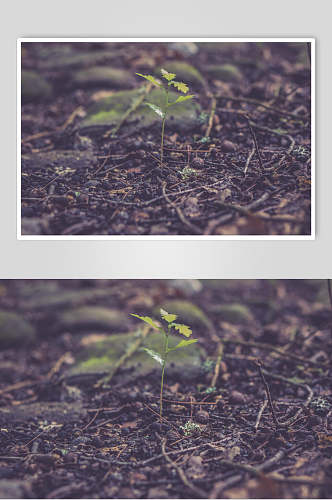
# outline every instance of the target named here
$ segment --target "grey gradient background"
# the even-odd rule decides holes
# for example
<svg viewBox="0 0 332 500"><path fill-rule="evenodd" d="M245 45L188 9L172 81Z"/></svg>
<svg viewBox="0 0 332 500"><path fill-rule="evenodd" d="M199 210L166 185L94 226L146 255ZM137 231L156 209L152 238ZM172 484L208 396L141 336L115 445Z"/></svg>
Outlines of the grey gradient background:
<svg viewBox="0 0 332 500"><path fill-rule="evenodd" d="M331 207L332 169L330 163L332 147L331 107L332 85L332 63L331 9L327 0L226 0L162 0L95 0L91 2L72 0L11 0L3 3L1 22L1 98L0 137L1 141L0 250L0 278L178 278L332 278L331 242ZM159 241L120 241L17 241L16 236L16 39L20 37L142 37L249 37L316 37L316 83L316 241Z"/></svg>

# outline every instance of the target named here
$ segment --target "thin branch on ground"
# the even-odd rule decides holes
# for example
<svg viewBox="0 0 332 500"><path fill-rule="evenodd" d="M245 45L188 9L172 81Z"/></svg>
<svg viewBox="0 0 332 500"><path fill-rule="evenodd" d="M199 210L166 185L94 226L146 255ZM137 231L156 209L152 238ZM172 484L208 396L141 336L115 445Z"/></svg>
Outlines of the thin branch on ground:
<svg viewBox="0 0 332 500"><path fill-rule="evenodd" d="M188 221L188 220L185 216L180 208L174 202L170 200L167 193L166 192L166 183L164 180L162 183L162 189L163 195L168 204L175 209L179 218L183 224L195 234L201 235L202 231L195 225Z"/></svg>
<svg viewBox="0 0 332 500"><path fill-rule="evenodd" d="M173 467L175 468L180 478L184 485L190 489L190 491L194 493L197 497L202 498L207 498L207 494L203 490L196 486L188 479L183 470L178 464L171 459L165 449L166 443L166 439L162 439L161 443L162 453L167 462Z"/></svg>
<svg viewBox="0 0 332 500"><path fill-rule="evenodd" d="M263 383L266 394L268 401L273 420L276 427L277 429L279 426L278 419L277 419L273 405L273 403L269 386L265 378L264 374L262 370L262 366L261 361L257 359L255 363L258 368L259 374Z"/></svg>
<svg viewBox="0 0 332 500"><path fill-rule="evenodd" d="M216 98L212 95L211 96L211 107L209 117L208 126L205 133L204 137L208 137L210 136L213 124L213 122L215 114L217 102Z"/></svg>
<svg viewBox="0 0 332 500"><path fill-rule="evenodd" d="M263 403L261 406L257 416L255 424L255 429L257 433L257 431L259 426L263 413L267 406L268 402L268 400L266 396Z"/></svg>
<svg viewBox="0 0 332 500"><path fill-rule="evenodd" d="M223 339L223 343L231 343L245 346L259 349L268 350L272 351L278 354L279 356L295 360L296 361L313 366L328 368L329 364L322 363L315 361L310 360L298 355L293 354L283 350L270 344L257 342L237 340L238 339Z"/></svg>

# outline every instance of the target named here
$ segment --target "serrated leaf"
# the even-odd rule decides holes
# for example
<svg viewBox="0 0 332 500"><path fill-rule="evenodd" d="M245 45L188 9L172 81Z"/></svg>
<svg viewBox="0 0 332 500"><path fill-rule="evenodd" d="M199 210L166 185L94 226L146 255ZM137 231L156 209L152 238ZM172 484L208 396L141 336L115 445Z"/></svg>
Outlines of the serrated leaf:
<svg viewBox="0 0 332 500"><path fill-rule="evenodd" d="M145 75L137 73L135 74L143 78L144 78L152 83L157 86L160 87L162 86L160 82L157 80L151 75Z"/></svg>
<svg viewBox="0 0 332 500"><path fill-rule="evenodd" d="M196 96L192 95L184 96L180 95L173 104L174 104L188 100L193 98Z"/></svg>
<svg viewBox="0 0 332 500"><path fill-rule="evenodd" d="M187 325L174 323L173 326L179 333L187 337L190 337L192 333L192 330Z"/></svg>
<svg viewBox="0 0 332 500"><path fill-rule="evenodd" d="M167 72L165 69L161 69L161 73L164 78L169 81L173 80L176 76L176 74Z"/></svg>
<svg viewBox="0 0 332 500"><path fill-rule="evenodd" d="M154 328L158 330L162 329L148 316L143 316L145 317L135 314L131 313L132 316L137 318L145 322Z"/></svg>
<svg viewBox="0 0 332 500"><path fill-rule="evenodd" d="M168 313L168 312L163 309L160 309L160 312L162 319L169 323L172 323L177 319L177 315Z"/></svg>
<svg viewBox="0 0 332 500"><path fill-rule="evenodd" d="M184 340L186 339L182 340L173 348L169 349L171 351L175 350L179 348L185 347L189 345L197 342L199 340L195 339Z"/></svg>
<svg viewBox="0 0 332 500"><path fill-rule="evenodd" d="M156 114L162 118L164 117L164 114L161 108L160 108L156 105L148 102L144 103L151 108Z"/></svg>
<svg viewBox="0 0 332 500"><path fill-rule="evenodd" d="M189 90L189 88L185 83L181 82L172 81L172 85L177 88L180 92L182 92L186 94Z"/></svg>
<svg viewBox="0 0 332 500"><path fill-rule="evenodd" d="M148 348L143 348L153 359L162 365L163 363L163 361L160 355L156 352Z"/></svg>

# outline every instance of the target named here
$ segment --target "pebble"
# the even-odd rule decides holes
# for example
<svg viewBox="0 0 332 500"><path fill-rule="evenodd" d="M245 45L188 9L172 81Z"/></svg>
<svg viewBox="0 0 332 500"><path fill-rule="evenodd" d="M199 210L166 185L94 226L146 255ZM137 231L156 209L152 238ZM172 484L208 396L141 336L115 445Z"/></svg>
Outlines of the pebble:
<svg viewBox="0 0 332 500"><path fill-rule="evenodd" d="M208 412L204 410L201 410L196 413L196 420L200 423L204 424L208 423L209 419L209 414Z"/></svg>
<svg viewBox="0 0 332 500"><path fill-rule="evenodd" d="M230 397L230 403L235 404L245 404L246 400L245 395L238 391L235 390L231 392Z"/></svg>
<svg viewBox="0 0 332 500"><path fill-rule="evenodd" d="M237 149L236 145L232 142L228 140L224 140L221 145L221 150L224 152L235 152Z"/></svg>

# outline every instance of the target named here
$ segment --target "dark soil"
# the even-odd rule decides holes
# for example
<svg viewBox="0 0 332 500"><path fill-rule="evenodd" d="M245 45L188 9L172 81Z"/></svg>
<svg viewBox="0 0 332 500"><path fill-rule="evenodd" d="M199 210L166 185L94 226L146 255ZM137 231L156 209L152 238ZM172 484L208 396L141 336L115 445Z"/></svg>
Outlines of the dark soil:
<svg viewBox="0 0 332 500"><path fill-rule="evenodd" d="M310 64L306 44L268 43L231 43L221 50L219 44L209 44L209 50L200 47L195 55L186 54L166 43L64 44L76 55L87 52L99 54L110 49L119 51L112 61L112 67L127 70L132 77L128 83L129 88L138 88L143 82L134 72L151 73L158 66L166 66L170 59L189 63L200 71L204 78L204 84L188 83L202 109L198 126L189 131L173 131L171 122L166 125L164 166L159 168L160 126L149 129L126 129L125 122L114 137L111 130L94 133L88 140L80 135L78 127L90 105L110 93L109 85L101 84L92 88L68 83L68 68L50 68L51 62L40 57L47 44L23 44L22 68L36 71L54 86L54 94L43 101L24 102L22 106L22 155L37 155L41 152L82 151L88 160L79 166L68 164L61 170L48 166L22 162L22 234L69 235L311 235L311 172ZM209 67L220 64L231 64L241 73L229 82L212 74ZM213 114L214 97L217 105Z"/></svg>
<svg viewBox="0 0 332 500"><path fill-rule="evenodd" d="M66 374L82 345L92 342L97 333L59 331L55 333L52 327L54 308L31 308L29 289L39 283L41 289L49 287L50 281L11 280L1 282L0 308L7 311L20 312L37 328L39 341L27 347L22 345L0 351L1 384L0 389L1 454L0 459L0 497L10 493L12 498L332 498L332 425L331 364L332 348L330 307L325 281L284 280L204 281L200 291L191 281L65 280L55 282L62 292L85 290L84 303L116 307L119 311L147 313L154 306L174 298L190 300L203 309L214 326L215 338L202 326L193 328L195 336L210 355L202 364L201 373L195 380L166 378L163 425L159 421L159 368L154 376L132 379L130 383L124 383L121 366L109 387L96 387L96 381L83 376L74 383ZM218 305L235 302L248 307L252 316L249 322L225 321L215 312ZM222 357L216 373L217 338L223 345ZM266 399L267 386L272 401L274 416ZM109 291L103 298L97 298L96 290ZM257 359L262 362L264 375L260 375ZM215 386L211 388L211 380L217 372ZM197 424L191 433L187 430L190 424ZM136 320L132 319L130 330L136 327Z"/></svg>

